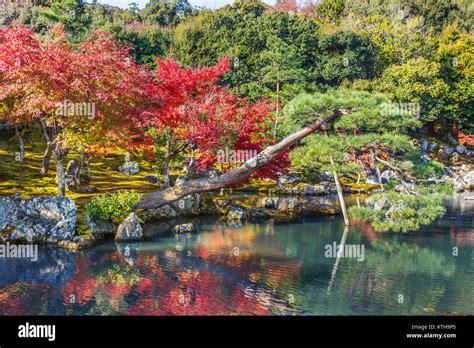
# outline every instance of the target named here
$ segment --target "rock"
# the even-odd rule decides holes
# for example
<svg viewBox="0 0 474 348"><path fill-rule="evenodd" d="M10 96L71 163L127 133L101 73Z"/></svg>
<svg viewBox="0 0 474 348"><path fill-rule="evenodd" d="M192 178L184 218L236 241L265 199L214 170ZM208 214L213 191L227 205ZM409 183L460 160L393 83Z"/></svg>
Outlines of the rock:
<svg viewBox="0 0 474 348"><path fill-rule="evenodd" d="M397 202L390 207L386 213L386 217L390 218L395 211L398 210L405 208L405 204L404 206L403 202Z"/></svg>
<svg viewBox="0 0 474 348"><path fill-rule="evenodd" d="M277 205L277 201L278 199L274 197L265 197L263 200L263 204L264 208L271 209L276 209Z"/></svg>
<svg viewBox="0 0 474 348"><path fill-rule="evenodd" d="M429 155L425 153L425 155L424 153L421 157L421 160L425 163L427 163L431 161L432 160L430 156Z"/></svg>
<svg viewBox="0 0 474 348"><path fill-rule="evenodd" d="M431 143L433 144L429 144L428 147L428 152L434 152L437 148L437 144Z"/></svg>
<svg viewBox="0 0 474 348"><path fill-rule="evenodd" d="M121 241L119 242L127 241L131 241L142 240L143 238L142 228L139 220L136 214L132 212L119 226L115 237L115 241Z"/></svg>
<svg viewBox="0 0 474 348"><path fill-rule="evenodd" d="M466 148L466 147L462 145L458 145L457 147L456 145L456 152L460 153L461 154L465 153L467 149Z"/></svg>
<svg viewBox="0 0 474 348"><path fill-rule="evenodd" d="M334 177L333 174L327 171L323 172L321 176L325 182L326 181L332 182L334 181Z"/></svg>
<svg viewBox="0 0 474 348"><path fill-rule="evenodd" d="M132 175L137 174L140 170L139 164L136 162L132 161L128 161L118 167L119 172L124 173L122 174Z"/></svg>
<svg viewBox="0 0 474 348"><path fill-rule="evenodd" d="M422 127L418 129L418 132L422 134L428 134L429 130L427 126L422 126Z"/></svg>
<svg viewBox="0 0 474 348"><path fill-rule="evenodd" d="M80 235L82 236L78 236L74 237L72 241L59 241L58 246L66 249L74 251L87 249L90 248L96 244L96 239L92 236Z"/></svg>
<svg viewBox="0 0 474 348"><path fill-rule="evenodd" d="M386 197L382 197L382 198L375 202L374 206L374 210L378 211L382 210L386 203L388 199Z"/></svg>
<svg viewBox="0 0 474 348"><path fill-rule="evenodd" d="M410 182L406 182L405 185L406 187L409 191L417 189L415 184ZM394 190L400 192L405 192L405 189L403 184L399 184L394 186Z"/></svg>
<svg viewBox="0 0 474 348"><path fill-rule="evenodd" d="M449 156L453 154L454 150L453 148L447 147L442 149L442 155L447 156Z"/></svg>
<svg viewBox="0 0 474 348"><path fill-rule="evenodd" d="M386 170L382 172L380 177L382 182L382 183L386 183L392 180L394 180L398 178L398 174L395 171L391 170Z"/></svg>
<svg viewBox="0 0 474 348"><path fill-rule="evenodd" d="M179 186L187 182L187 179L185 177L181 176L180 176L178 177L177 177L175 181L174 186Z"/></svg>
<svg viewBox="0 0 474 348"><path fill-rule="evenodd" d="M160 179L155 175L146 175L148 176L144 176L144 180L153 184L158 185L160 184Z"/></svg>
<svg viewBox="0 0 474 348"><path fill-rule="evenodd" d="M270 216L269 215L269 214L265 209L261 208L252 208L248 209L248 214L251 219L264 219Z"/></svg>
<svg viewBox="0 0 474 348"><path fill-rule="evenodd" d="M286 175L279 178L279 182L283 184L289 184L296 183L300 181L300 178L295 174L288 174L290 175Z"/></svg>
<svg viewBox="0 0 474 348"><path fill-rule="evenodd" d="M66 186L69 191L73 192L77 192L81 183L80 182L80 167L79 162L75 159L74 159L70 161L69 162L67 166L65 176L66 174Z"/></svg>
<svg viewBox="0 0 474 348"><path fill-rule="evenodd" d="M459 173L453 180L453 184L454 188L458 191L470 191L474 190L474 171L470 171L466 173Z"/></svg>
<svg viewBox="0 0 474 348"><path fill-rule="evenodd" d="M109 236L114 236L116 232L116 226L111 222L103 220L97 219L93 219L89 216L87 216L86 219L86 224L88 225L89 229L89 230L95 238L100 239Z"/></svg>
<svg viewBox="0 0 474 348"><path fill-rule="evenodd" d="M420 150L425 153L426 151L427 153L428 149L429 143L427 139L423 138L420 141Z"/></svg>
<svg viewBox="0 0 474 348"><path fill-rule="evenodd" d="M246 214L245 210L240 207L236 206L232 206L229 210L229 211L227 215L227 220L242 220L246 219Z"/></svg>
<svg viewBox="0 0 474 348"><path fill-rule="evenodd" d="M379 182L377 176L373 175L366 177L366 183L369 184L379 184Z"/></svg>
<svg viewBox="0 0 474 348"><path fill-rule="evenodd" d="M173 228L173 232L178 233L190 233L194 231L195 229L195 227L193 223L184 223L186 224L181 224L176 226Z"/></svg>
<svg viewBox="0 0 474 348"><path fill-rule="evenodd" d="M23 200L18 196L8 196L4 197L0 197L0 241L39 243L56 243L62 240L70 240L75 236L76 222L76 206L72 199L65 197L50 197L46 196L31 198L33 199Z"/></svg>

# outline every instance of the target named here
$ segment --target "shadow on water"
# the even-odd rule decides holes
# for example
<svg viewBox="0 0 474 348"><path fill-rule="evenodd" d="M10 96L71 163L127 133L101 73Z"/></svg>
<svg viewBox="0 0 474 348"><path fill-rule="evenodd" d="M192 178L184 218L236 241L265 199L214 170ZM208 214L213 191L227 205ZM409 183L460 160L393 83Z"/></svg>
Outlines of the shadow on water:
<svg viewBox="0 0 474 348"><path fill-rule="evenodd" d="M104 243L90 250L72 253L53 247L40 247L38 260L0 258L0 314L7 315L47 314L60 315L277 315L387 315L474 314L474 249L473 210L474 200L459 195L445 203L449 211L444 217L416 233L406 235L377 233L369 225L356 222L346 231L341 218L306 219L297 223L275 224L271 219L257 223L231 224L211 218L192 219L198 230L190 234L176 235L162 224L144 226L152 240L140 243ZM335 250L340 243L344 247Z"/></svg>

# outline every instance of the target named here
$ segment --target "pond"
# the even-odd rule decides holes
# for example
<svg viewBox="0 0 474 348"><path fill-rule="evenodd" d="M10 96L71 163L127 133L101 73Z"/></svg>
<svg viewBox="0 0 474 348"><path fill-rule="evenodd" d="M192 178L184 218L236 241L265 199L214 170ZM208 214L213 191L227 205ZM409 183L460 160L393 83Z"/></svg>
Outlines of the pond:
<svg viewBox="0 0 474 348"><path fill-rule="evenodd" d="M309 219L296 223L276 224L270 220L259 223L231 224L212 218L202 218L195 222L199 229L189 235L166 234L142 243L103 243L90 250L74 253L53 247L40 247L38 260L34 262L27 259L0 259L0 315L285 315L474 315L474 199L465 195L458 195L453 199L446 201L448 211L445 216L417 233L406 235L376 233L368 224L355 223L345 234L342 218ZM334 247L342 243L344 252L337 253Z"/></svg>

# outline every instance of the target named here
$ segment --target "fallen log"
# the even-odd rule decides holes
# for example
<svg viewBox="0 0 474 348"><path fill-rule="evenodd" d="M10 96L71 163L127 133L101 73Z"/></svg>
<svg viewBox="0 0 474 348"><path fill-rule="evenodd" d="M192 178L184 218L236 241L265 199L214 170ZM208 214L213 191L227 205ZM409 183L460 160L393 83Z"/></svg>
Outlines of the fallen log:
<svg viewBox="0 0 474 348"><path fill-rule="evenodd" d="M158 208L171 203L191 194L210 191L234 185L239 183L246 179L254 172L258 169L272 162L279 154L307 136L320 129L325 129L328 123L336 120L349 111L343 109L337 109L331 116L321 119L310 125L288 136L278 143L267 147L256 156L248 160L241 166L214 178L201 178L189 181L178 186L168 188L164 190L145 195L141 201L133 209L143 209Z"/></svg>

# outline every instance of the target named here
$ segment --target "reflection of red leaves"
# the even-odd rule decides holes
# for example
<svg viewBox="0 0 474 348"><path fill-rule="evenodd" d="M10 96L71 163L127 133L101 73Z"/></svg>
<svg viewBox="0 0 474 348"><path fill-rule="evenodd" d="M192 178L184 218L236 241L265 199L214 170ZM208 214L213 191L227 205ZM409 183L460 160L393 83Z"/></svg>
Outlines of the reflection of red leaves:
<svg viewBox="0 0 474 348"><path fill-rule="evenodd" d="M88 302L93 299L96 286L96 282L94 278L88 273L89 262L86 256L82 255L76 258L74 275L70 278L68 282L62 287L61 291L65 305L71 305L71 295L75 296L75 302L80 305L84 305Z"/></svg>
<svg viewBox="0 0 474 348"><path fill-rule="evenodd" d="M131 287L129 284L123 283L117 284L109 283L100 287L100 290L106 292L108 296L108 300L110 304L113 308L118 308L118 307L120 303L127 294L131 291Z"/></svg>
<svg viewBox="0 0 474 348"><path fill-rule="evenodd" d="M248 297L242 290L238 289L234 293L231 302L237 305L234 309L234 314L241 315L270 315L271 313L266 306L258 302L255 298Z"/></svg>
<svg viewBox="0 0 474 348"><path fill-rule="evenodd" d="M42 284L28 284L26 287L24 283L18 283L6 286L0 290L0 315L15 316L45 314L42 301L37 301L37 296L47 298L48 296L49 286Z"/></svg>

